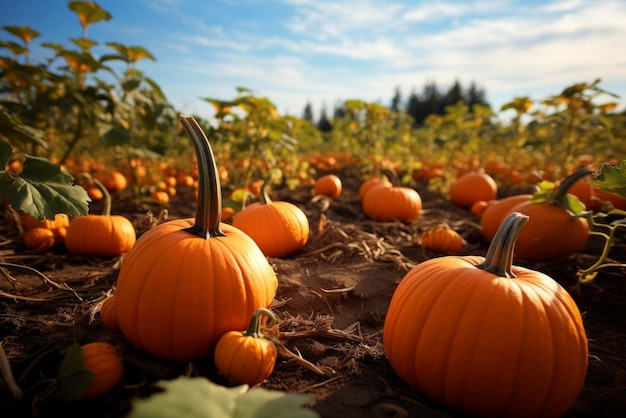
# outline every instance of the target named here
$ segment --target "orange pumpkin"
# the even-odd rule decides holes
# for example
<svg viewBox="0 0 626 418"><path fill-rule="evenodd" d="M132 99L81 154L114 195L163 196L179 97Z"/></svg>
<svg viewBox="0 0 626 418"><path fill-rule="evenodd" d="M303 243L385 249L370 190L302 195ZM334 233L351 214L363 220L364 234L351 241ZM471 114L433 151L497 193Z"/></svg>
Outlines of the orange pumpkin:
<svg viewBox="0 0 626 418"><path fill-rule="evenodd" d="M567 207L568 189L579 179L592 173L590 169L585 167L571 174L559 184L553 192L547 195L543 194L530 200L521 203L512 207L509 212L519 212L528 216L529 221L525 228L521 231L517 240L515 255L519 258L534 261L541 261L550 260L574 253L584 247L589 236L589 224L586 218L574 216Z"/></svg>
<svg viewBox="0 0 626 418"><path fill-rule="evenodd" d="M451 185L449 190L450 200L455 204L461 207L470 208L476 202L481 200L488 201L496 199L498 190L496 181L489 175L483 172L477 171L466 173L457 178Z"/></svg>
<svg viewBox="0 0 626 418"><path fill-rule="evenodd" d="M100 188L104 195L104 208L101 215L90 214L90 215L73 218L64 241L67 249L71 254L76 255L103 257L110 257L119 256L132 248L136 241L136 232L132 223L126 217L119 215L111 215L111 198L109 192L99 181L94 179L94 183Z"/></svg>
<svg viewBox="0 0 626 418"><path fill-rule="evenodd" d="M104 300L100 308L100 314L102 322L106 327L112 330L119 330L119 324L117 320L116 303L115 296L110 296Z"/></svg>
<svg viewBox="0 0 626 418"><path fill-rule="evenodd" d="M481 233L487 242L491 242L502 222L506 216L510 212L513 207L521 203L529 201L533 195L531 194L520 194L506 197L492 202L484 209L481 218Z"/></svg>
<svg viewBox="0 0 626 418"><path fill-rule="evenodd" d="M120 191L125 190L128 185L128 181L125 175L118 171L114 170L111 171L101 179L101 184L110 192L116 192Z"/></svg>
<svg viewBox="0 0 626 418"><path fill-rule="evenodd" d="M359 188L358 192L361 202L364 200L365 196L373 186L381 184L391 187L393 185L386 178L382 178L377 176L364 181Z"/></svg>
<svg viewBox="0 0 626 418"><path fill-rule="evenodd" d="M44 251L54 246L55 242L55 238L54 233L50 229L46 228L37 227L29 230L25 233L24 238L24 242L26 246L30 249L35 251L40 252Z"/></svg>
<svg viewBox="0 0 626 418"><path fill-rule="evenodd" d="M214 360L218 371L238 384L257 385L269 377L273 371L277 356L276 335L266 335L261 328L261 317L266 316L271 319L268 328L277 328L277 319L271 310L261 308L253 314L246 332L236 331L229 331L220 338L215 349Z"/></svg>
<svg viewBox="0 0 626 418"><path fill-rule="evenodd" d="M124 368L118 351L116 347L106 342L95 342L86 344L81 347L83 352L84 360L84 369L94 374L93 378L90 382L88 387L81 395L81 399L93 399L101 396L107 393L120 382L124 374Z"/></svg>
<svg viewBox="0 0 626 418"><path fill-rule="evenodd" d="M392 170L385 170L385 174L391 183L391 188L383 183L374 186L367 192L362 203L363 210L366 216L377 221L391 221L412 222L418 219L421 213L422 205L421 197L415 189L401 186L397 175Z"/></svg>
<svg viewBox="0 0 626 418"><path fill-rule="evenodd" d="M314 195L324 195L334 199L338 198L342 192L342 184L341 179L337 176L333 174L327 174L317 179L314 185Z"/></svg>
<svg viewBox="0 0 626 418"><path fill-rule="evenodd" d="M421 237L420 244L426 248L439 252L444 253L456 254L463 248L463 239L461 235L444 223L426 231Z"/></svg>
<svg viewBox="0 0 626 418"><path fill-rule="evenodd" d="M59 213L55 214L54 220L47 219L39 221L34 218L29 214L23 212L22 223L25 229L44 228L51 230L53 232L55 239L55 245L63 242L67 233L67 230L70 225L70 219L67 214Z"/></svg>
<svg viewBox="0 0 626 418"><path fill-rule="evenodd" d="M305 213L297 206L289 202L283 201L272 201L269 195L269 187L271 180L270 175L262 185L260 193L261 200L244 207L233 219L232 225L247 234L252 238L267 257L282 257L292 253L304 247L309 237L309 223Z"/></svg>
<svg viewBox="0 0 626 418"><path fill-rule="evenodd" d="M447 256L430 259L419 264L407 273L393 294L383 327L383 345L391 366L406 383L452 410L468 416L520 418L535 417L561 417L574 403L584 384L588 359L587 341L580 312L568 292L550 277L540 272L512 265L514 247L517 234L528 218L518 213L513 213L506 218L489 248L486 256Z"/></svg>
<svg viewBox="0 0 626 418"><path fill-rule="evenodd" d="M195 219L180 219L162 223L144 233L126 256L120 271L115 292L117 319L122 333L138 347L160 358L175 361L194 361L211 355L220 337L227 331L245 329L253 313L259 308L268 307L274 299L278 284L276 274L255 242L247 235L233 226L220 222L222 203L220 182L210 143L201 128L193 117L181 116L180 121L193 142L199 166L199 192Z"/></svg>

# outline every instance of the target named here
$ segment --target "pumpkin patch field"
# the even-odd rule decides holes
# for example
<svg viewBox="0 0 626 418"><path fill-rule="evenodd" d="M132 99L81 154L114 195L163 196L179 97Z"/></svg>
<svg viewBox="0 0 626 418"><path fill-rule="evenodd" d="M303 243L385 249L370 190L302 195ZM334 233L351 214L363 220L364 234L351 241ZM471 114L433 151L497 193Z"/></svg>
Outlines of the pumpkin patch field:
<svg viewBox="0 0 626 418"><path fill-rule="evenodd" d="M347 164L327 172L341 178L343 189L338 198L316 195L312 184L302 184L294 188L273 185L269 192L273 201L289 202L303 211L311 228L306 244L283 256L266 258L278 279L276 293L268 307L276 317L277 337L280 343L272 373L256 387L307 395L305 407L325 417L448 417L460 414L406 383L392 367L383 345L383 329L391 300L403 277L413 268L429 260L450 256L441 245L433 250L420 243L430 230L454 231L463 238L460 251L451 237L451 246L456 255L486 256L489 243L482 234L481 220L467 208L455 204L422 181L414 185L423 203L418 219L409 222L373 220L365 215L358 190L365 180L356 167ZM238 385L217 369L211 355L180 362L149 353L125 336L118 326L105 325L105 302L117 294L120 271L129 258L70 253L64 246L53 246L43 251L29 250L19 237L21 229L8 207L3 205L0 233L3 243L2 258L14 281L0 280L0 326L3 349L22 397L16 400L3 378L0 402L4 416L128 416L134 398L148 398L157 391L154 382L182 377L204 377L225 387ZM603 249L603 240L592 236L581 250L550 262L516 260L514 264L547 274L567 290L580 310L588 344L588 366L581 391L564 414L569 417L617 417L626 406L626 370L624 361L626 336L626 293L623 267L605 268L590 285L577 286L576 270L593 264ZM54 381L70 346L106 341L118 351L122 361L106 360L111 373L123 373L120 380L98 397L60 401ZM145 233L168 220L193 218L197 212L193 187L178 186L168 205L150 204L150 213L136 210L129 189L112 192L112 213L126 217L136 228L139 243ZM454 350L470 349L478 344L498 344L500 336L485 334L481 321L465 323L472 331L458 335ZM193 328L187 343L182 336L163 336L171 331L158 323L146 324L165 354L180 341L180 349L195 344ZM159 302L150 309L172 312L171 303L187 303L164 291L133 301L134 306ZM532 375L534 368L550 368L561 358L572 360L568 347L563 347L549 359L533 358L523 366ZM608 263L626 260L626 245L622 232L613 242ZM190 274L213 268L188 259L183 280L199 280ZM393 318L407 335L418 331L419 324L405 323L397 311ZM178 328L201 327L198 318L181 318ZM505 310L498 313L512 325L524 320ZM524 335L535 345L549 343L531 336L540 330L528 329ZM103 201L94 201L89 210L98 215L106 209ZM500 190L501 197L530 191L511 187ZM37 269L45 278L16 266L25 264ZM190 314L207 315L201 306L188 308ZM208 294L206 304L218 303L219 296ZM178 262L173 252L166 262L173 265ZM454 303L464 304L465 297L458 294ZM450 356L454 354L435 352L433 356ZM462 391L467 382L457 381ZM250 198L261 202L262 195ZM490 367L487 360L480 367ZM573 363L565 368L580 367ZM522 340L515 344L530 344Z"/></svg>

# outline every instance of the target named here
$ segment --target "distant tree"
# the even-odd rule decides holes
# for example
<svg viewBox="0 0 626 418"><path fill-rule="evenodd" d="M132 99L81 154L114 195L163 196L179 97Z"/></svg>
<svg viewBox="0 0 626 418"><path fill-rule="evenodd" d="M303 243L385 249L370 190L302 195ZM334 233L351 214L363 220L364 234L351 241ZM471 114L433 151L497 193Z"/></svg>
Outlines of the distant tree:
<svg viewBox="0 0 626 418"><path fill-rule="evenodd" d="M400 110L400 106L402 98L401 91L400 87L396 87L396 89L393 97L391 101L391 104L390 109L393 111L397 112Z"/></svg>
<svg viewBox="0 0 626 418"><path fill-rule="evenodd" d="M465 102L470 106L470 110L472 110L474 105L478 104L483 106L490 107L490 106L486 99L486 94L484 90L479 88L474 81L472 81L468 90L465 95Z"/></svg>
<svg viewBox="0 0 626 418"><path fill-rule="evenodd" d="M320 116L320 117L316 125L317 129L321 132L328 132L332 131L333 127L329 120L328 119L327 114L327 110L325 105L323 105L321 109Z"/></svg>
<svg viewBox="0 0 626 418"><path fill-rule="evenodd" d="M459 103L459 101L464 101L464 96L463 89L459 80L457 78L445 95L442 104L443 109L437 113L441 114L445 114L445 107Z"/></svg>
<svg viewBox="0 0 626 418"><path fill-rule="evenodd" d="M302 119L309 121L311 123L313 123L313 114L312 107L310 102L307 102L304 108L303 113Z"/></svg>
<svg viewBox="0 0 626 418"><path fill-rule="evenodd" d="M333 119L336 120L343 119L346 113L346 109L344 103L341 102L334 106Z"/></svg>

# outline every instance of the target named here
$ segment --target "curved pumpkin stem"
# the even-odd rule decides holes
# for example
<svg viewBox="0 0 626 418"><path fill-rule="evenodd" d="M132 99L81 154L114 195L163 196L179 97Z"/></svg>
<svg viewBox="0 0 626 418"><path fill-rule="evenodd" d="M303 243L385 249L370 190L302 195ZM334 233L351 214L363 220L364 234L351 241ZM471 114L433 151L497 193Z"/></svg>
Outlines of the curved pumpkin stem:
<svg viewBox="0 0 626 418"><path fill-rule="evenodd" d="M277 327L278 322L276 317L274 313L270 310L266 308L258 308L252 316L248 327L244 334L246 336L257 338L268 338L266 334L262 332L261 327L261 317L264 316L268 317L270 320L268 327L273 329ZM276 335L273 335L269 337L272 341Z"/></svg>
<svg viewBox="0 0 626 418"><path fill-rule="evenodd" d="M185 230L193 234L206 239L218 236L226 236L220 229L222 203L221 186L212 148L207 137L195 119L191 116L187 116L181 115L179 119L183 127L191 139L196 153L198 168L198 197L195 220L195 224Z"/></svg>
<svg viewBox="0 0 626 418"><path fill-rule="evenodd" d="M271 184L273 180L273 175L271 174L265 178L262 186L260 195L262 204L268 204L272 203L272 201L269 195L269 191Z"/></svg>
<svg viewBox="0 0 626 418"><path fill-rule="evenodd" d="M564 202L567 195L569 191L577 181L588 175L593 174L593 171L587 167L582 167L569 175L556 188L554 196L554 201L560 204Z"/></svg>
<svg viewBox="0 0 626 418"><path fill-rule="evenodd" d="M512 273L512 268L514 256L514 249L517 238L521 229L528 221L529 216L517 212L511 212L504 220L498 229L489 247L484 261L476 267L502 277L511 278L517 277Z"/></svg>
<svg viewBox="0 0 626 418"><path fill-rule="evenodd" d="M90 179L96 187L103 193L104 207L102 212L102 216L110 216L111 211L112 203L111 195L110 194L104 185L98 180L94 178Z"/></svg>
<svg viewBox="0 0 626 418"><path fill-rule="evenodd" d="M386 176L389 181L392 185L392 187L399 187L400 185L400 180L397 174L394 170L387 168L381 168L381 173Z"/></svg>

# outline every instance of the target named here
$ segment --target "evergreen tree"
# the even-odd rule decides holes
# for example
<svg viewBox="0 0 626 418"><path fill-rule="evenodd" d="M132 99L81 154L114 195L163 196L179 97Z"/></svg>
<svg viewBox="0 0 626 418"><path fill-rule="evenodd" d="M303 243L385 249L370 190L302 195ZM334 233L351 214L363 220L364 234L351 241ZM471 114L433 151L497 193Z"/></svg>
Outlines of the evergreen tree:
<svg viewBox="0 0 626 418"><path fill-rule="evenodd" d="M400 110L401 96L401 92L400 87L396 87L395 94L394 92L394 96L392 99L390 109L395 112L397 112Z"/></svg>
<svg viewBox="0 0 626 418"><path fill-rule="evenodd" d="M464 101L464 96L463 89L459 80L457 78L453 84L445 95L441 105L442 109L437 113L441 114L445 114L445 108L449 105L455 105L460 101Z"/></svg>
<svg viewBox="0 0 626 418"><path fill-rule="evenodd" d="M479 88L474 81L472 81L468 90L465 96L465 101L470 107L470 109L473 109L473 105L478 104L483 106L490 107L489 103L487 103L486 99L486 95L484 90Z"/></svg>
<svg viewBox="0 0 626 418"><path fill-rule="evenodd" d="M317 129L321 132L323 133L332 131L333 127L329 120L328 121L326 105L323 105L321 109L320 116L320 117L316 125Z"/></svg>
<svg viewBox="0 0 626 418"><path fill-rule="evenodd" d="M302 119L306 120L313 124L313 114L312 107L310 103L311 102L307 102L304 109Z"/></svg>
<svg viewBox="0 0 626 418"><path fill-rule="evenodd" d="M346 109L343 103L341 102L334 106L333 119L336 120L342 119L344 118L346 113Z"/></svg>

